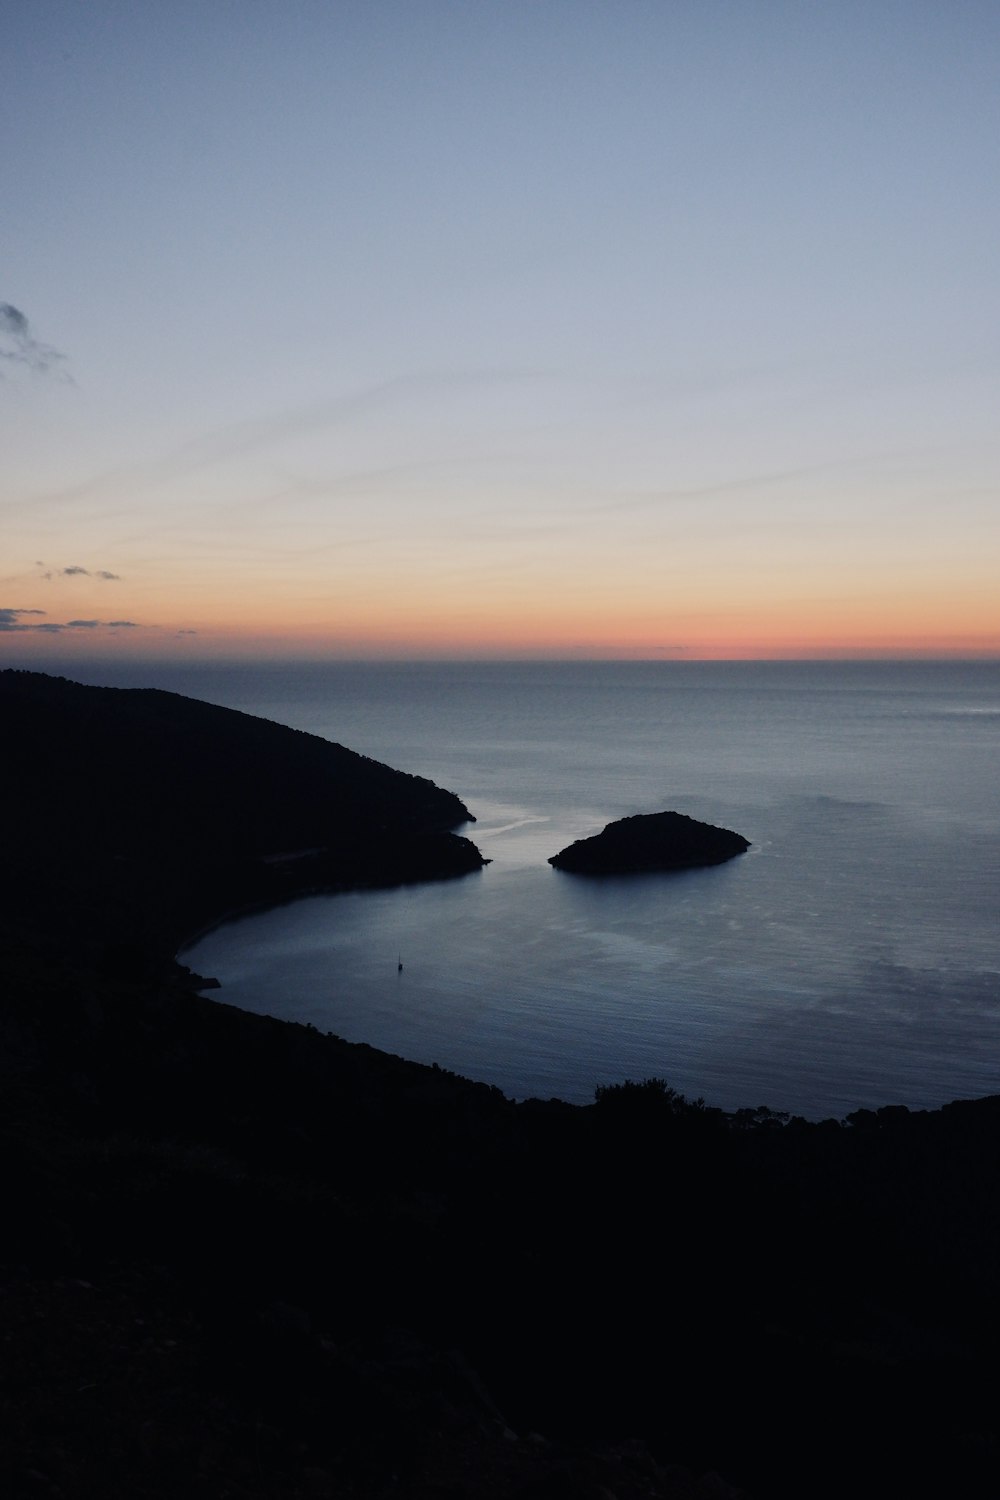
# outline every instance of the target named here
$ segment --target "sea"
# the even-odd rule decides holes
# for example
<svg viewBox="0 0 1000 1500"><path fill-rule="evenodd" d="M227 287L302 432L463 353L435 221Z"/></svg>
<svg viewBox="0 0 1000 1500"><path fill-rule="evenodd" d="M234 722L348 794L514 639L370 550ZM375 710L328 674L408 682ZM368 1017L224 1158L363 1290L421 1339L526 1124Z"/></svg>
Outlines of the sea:
<svg viewBox="0 0 1000 1500"><path fill-rule="evenodd" d="M197 972L219 978L218 1001L297 1021L495 1085L509 1096L591 1101L598 1086L652 1077L725 1110L763 1106L817 1120L890 1104L921 1108L1000 1091L1000 662L538 662L300 663L264 662L67 667L65 675L110 685L158 686L294 726L436 782L461 796L477 821L462 828L491 862L481 873L454 880L305 899L217 927L181 955ZM620 817L669 809L739 832L752 842L749 852L723 865L689 872L593 878L555 871L548 856Z"/></svg>

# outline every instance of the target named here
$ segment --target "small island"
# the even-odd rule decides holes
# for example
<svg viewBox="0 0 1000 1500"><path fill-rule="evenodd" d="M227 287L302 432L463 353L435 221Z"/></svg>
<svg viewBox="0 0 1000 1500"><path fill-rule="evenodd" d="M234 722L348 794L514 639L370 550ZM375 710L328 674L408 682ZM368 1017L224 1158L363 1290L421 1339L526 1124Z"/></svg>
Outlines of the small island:
<svg viewBox="0 0 1000 1500"><path fill-rule="evenodd" d="M617 874L673 871L719 864L745 852L750 846L750 841L735 832L704 823L673 810L654 814L630 816L610 823L599 834L576 841L549 859L549 863L559 870L585 874Z"/></svg>

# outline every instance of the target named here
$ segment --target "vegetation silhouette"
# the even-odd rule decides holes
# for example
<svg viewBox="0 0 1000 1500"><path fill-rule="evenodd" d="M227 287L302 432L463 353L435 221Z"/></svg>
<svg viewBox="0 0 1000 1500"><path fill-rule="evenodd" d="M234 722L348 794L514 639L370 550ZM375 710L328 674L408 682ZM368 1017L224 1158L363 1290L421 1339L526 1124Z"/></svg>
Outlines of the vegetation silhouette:
<svg viewBox="0 0 1000 1500"><path fill-rule="evenodd" d="M815 1124L758 1106L727 1115L656 1078L601 1084L591 1106L505 1099L498 1090L204 998L166 954L184 924L230 899L229 870L175 799L148 816L146 843L131 826L194 725L223 722L167 695L153 695L149 765L140 772L119 701L56 685L11 694L2 680L8 769L14 742L25 777L1 782L5 817L19 838L6 868L2 920L0 1149L4 1163L3 1319L11 1379L0 1385L0 1482L6 1492L125 1495L444 1497L777 1497L997 1492L1000 1427L994 1356L1000 1324L999 1098L923 1112L893 1107ZM265 803L280 782L261 759L269 735L238 715L212 781L247 752L245 787ZM399 817L426 829L456 810L419 784ZM101 916L101 906L125 847L132 890ZM193 893L171 890L193 879L191 837L212 874ZM252 814L257 826L285 831L274 807ZM47 859L28 849L32 829L45 834ZM117 941L132 958L108 962ZM214 817L206 792L197 817Z"/></svg>

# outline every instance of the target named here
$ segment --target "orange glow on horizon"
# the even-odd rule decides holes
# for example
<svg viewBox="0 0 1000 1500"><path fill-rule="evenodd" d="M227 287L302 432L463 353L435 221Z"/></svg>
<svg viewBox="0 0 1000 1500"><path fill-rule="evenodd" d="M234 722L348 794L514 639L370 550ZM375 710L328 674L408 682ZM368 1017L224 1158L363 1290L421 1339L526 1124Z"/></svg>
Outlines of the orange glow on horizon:
<svg viewBox="0 0 1000 1500"><path fill-rule="evenodd" d="M583 569L542 581L513 572L487 581L463 571L407 575L397 566L377 581L370 572L323 580L285 577L215 580L199 569L174 579L164 572L140 594L116 588L113 618L134 620L135 626L71 628L73 618L109 613L107 595L74 580L71 605L66 594L62 629L18 628L3 635L0 662L114 655L126 659L201 658L749 660L883 657L1000 658L1000 633L993 585L984 563L979 576L950 586L942 579L864 581L797 570L791 579L757 567L724 576L626 576L624 569Z"/></svg>
<svg viewBox="0 0 1000 1500"><path fill-rule="evenodd" d="M591 629L499 630L472 621L464 628L452 624L408 630L387 625L273 630L206 625L181 633L167 629L138 632L106 629L75 633L6 636L6 649L0 645L0 666L28 662L44 669L45 660L95 656L129 659L258 659L423 660L475 659L724 661L897 658L956 659L1000 659L1000 632L961 630L933 632L927 629L873 631L822 629L811 621L801 629L767 630L761 621L748 621L746 630L713 628L649 632L600 632Z"/></svg>

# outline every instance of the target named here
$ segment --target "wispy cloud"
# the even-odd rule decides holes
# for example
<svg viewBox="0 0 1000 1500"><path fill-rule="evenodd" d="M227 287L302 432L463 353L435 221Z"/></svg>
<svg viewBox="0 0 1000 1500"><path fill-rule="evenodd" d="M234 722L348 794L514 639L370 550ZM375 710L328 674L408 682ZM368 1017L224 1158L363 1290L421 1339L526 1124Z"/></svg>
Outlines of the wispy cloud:
<svg viewBox="0 0 1000 1500"><path fill-rule="evenodd" d="M46 611L38 609L24 609L0 607L0 632L6 631L31 629L36 627L20 624L20 617L28 615L33 616L44 616Z"/></svg>
<svg viewBox="0 0 1000 1500"><path fill-rule="evenodd" d="M46 611L34 608L0 607L0 633L23 632L54 633L77 630L141 628L138 623L130 620L75 619L63 622L45 620ZM42 617L38 622L24 620L27 616Z"/></svg>
<svg viewBox="0 0 1000 1500"><path fill-rule="evenodd" d="M478 370L433 371L400 376L361 387L355 391L267 416L236 423L189 441L146 469L146 481L153 484L188 474L249 453L265 449L285 439L342 425L361 415L392 410L412 401L480 388L503 387L538 379L538 372L512 369Z"/></svg>
<svg viewBox="0 0 1000 1500"><path fill-rule="evenodd" d="M582 512L588 514L616 513L660 507L669 503L725 497L738 492L772 488L836 469L844 465L834 462L820 463L734 477L691 487L668 488L608 500L594 505L581 507Z"/></svg>
<svg viewBox="0 0 1000 1500"><path fill-rule="evenodd" d="M0 359L29 368L39 373L46 373L61 366L65 360L65 356L54 348L41 342L34 336L27 317L21 310L6 302L0 302Z"/></svg>
<svg viewBox="0 0 1000 1500"><path fill-rule="evenodd" d="M41 574L44 579L49 580L60 577L85 577L94 578L101 581L120 581L122 576L106 569L91 570L79 565L75 565L54 569L46 569L44 563L39 562L35 565L41 569L45 569Z"/></svg>
<svg viewBox="0 0 1000 1500"><path fill-rule="evenodd" d="M51 505L60 506L84 500L96 494L123 493L134 495L254 453L264 451L287 439L344 426L362 416L392 411L410 403L477 388L487 389L521 385L543 378L538 371L510 369L418 373L385 380L331 398L231 424L203 434L146 463L96 474L74 485L44 494L3 502L5 512Z"/></svg>

